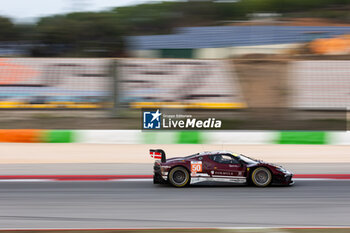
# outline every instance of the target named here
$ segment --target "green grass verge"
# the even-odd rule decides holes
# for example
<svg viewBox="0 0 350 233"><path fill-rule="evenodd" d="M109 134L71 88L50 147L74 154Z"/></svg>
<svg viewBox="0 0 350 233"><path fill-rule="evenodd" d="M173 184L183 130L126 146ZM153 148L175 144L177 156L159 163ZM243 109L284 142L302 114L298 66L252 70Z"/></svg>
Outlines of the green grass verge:
<svg viewBox="0 0 350 233"><path fill-rule="evenodd" d="M203 136L201 132L195 131L181 131L176 135L178 136L177 141L178 144L199 144L203 143Z"/></svg>
<svg viewBox="0 0 350 233"><path fill-rule="evenodd" d="M279 135L277 142L279 144L327 144L327 133L323 131L281 131Z"/></svg>
<svg viewBox="0 0 350 233"><path fill-rule="evenodd" d="M74 141L74 132L71 130L48 130L43 132L43 141L47 143L70 143Z"/></svg>

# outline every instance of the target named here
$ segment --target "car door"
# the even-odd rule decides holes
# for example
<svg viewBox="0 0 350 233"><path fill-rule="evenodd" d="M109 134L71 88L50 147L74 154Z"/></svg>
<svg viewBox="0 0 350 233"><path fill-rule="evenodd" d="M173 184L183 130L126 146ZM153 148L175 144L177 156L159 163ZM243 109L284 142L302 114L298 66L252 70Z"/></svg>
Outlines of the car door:
<svg viewBox="0 0 350 233"><path fill-rule="evenodd" d="M214 177L225 177L229 178L234 177L242 177L244 176L245 168L239 161L235 156L228 154L215 154L217 155L213 155L209 156L209 157L211 164L210 168L208 167L213 178Z"/></svg>

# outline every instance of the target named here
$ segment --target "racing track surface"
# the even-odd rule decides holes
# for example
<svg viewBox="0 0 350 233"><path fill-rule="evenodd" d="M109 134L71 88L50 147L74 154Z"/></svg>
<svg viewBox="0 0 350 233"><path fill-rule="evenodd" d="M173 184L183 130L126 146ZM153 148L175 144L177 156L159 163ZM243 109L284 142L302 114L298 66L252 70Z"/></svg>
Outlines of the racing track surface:
<svg viewBox="0 0 350 233"><path fill-rule="evenodd" d="M203 227L274 226L350 226L350 180L325 180L321 181L309 180L299 180L293 187L278 187L260 188L240 186L199 186L181 189L176 189L169 186L153 185L151 181L82 182L0 182L0 228L131 228L154 227Z"/></svg>

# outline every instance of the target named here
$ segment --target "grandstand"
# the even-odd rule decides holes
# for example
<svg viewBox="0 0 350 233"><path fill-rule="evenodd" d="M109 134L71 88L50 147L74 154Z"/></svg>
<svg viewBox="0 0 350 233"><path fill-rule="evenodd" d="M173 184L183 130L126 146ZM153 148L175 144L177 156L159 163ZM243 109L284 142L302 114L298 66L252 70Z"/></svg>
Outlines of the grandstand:
<svg viewBox="0 0 350 233"><path fill-rule="evenodd" d="M246 49L244 53L260 53L280 53L292 48L296 48L301 44L319 38L328 38L345 34L350 34L350 27L342 26L210 26L206 27L190 27L178 28L174 34L166 35L158 35L134 36L128 37L129 49L131 54L138 57L174 57L197 58L226 58L237 55L237 50L242 49ZM204 49L214 49L214 51L209 52Z"/></svg>

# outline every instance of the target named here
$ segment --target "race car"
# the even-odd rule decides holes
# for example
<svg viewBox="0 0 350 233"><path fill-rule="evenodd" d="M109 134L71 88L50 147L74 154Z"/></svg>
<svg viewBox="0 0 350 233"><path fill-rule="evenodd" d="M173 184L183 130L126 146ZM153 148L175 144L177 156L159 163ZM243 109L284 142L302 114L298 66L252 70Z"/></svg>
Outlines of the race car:
<svg viewBox="0 0 350 233"><path fill-rule="evenodd" d="M160 184L169 183L175 187L184 187L193 184L208 181L213 182L229 182L241 184L250 184L259 187L265 187L273 184L284 185L291 185L295 182L292 179L293 174L280 166L254 159L244 155L227 151L217 151L203 152L183 157L178 157L167 159L165 152L161 149L150 149L150 154L152 158L156 159L154 166L154 173L153 178L154 184Z"/></svg>

